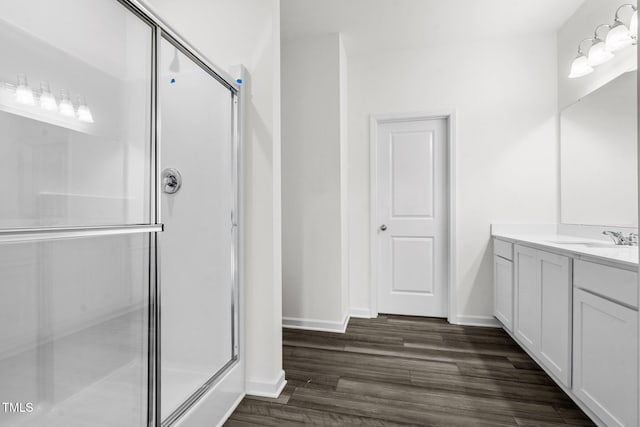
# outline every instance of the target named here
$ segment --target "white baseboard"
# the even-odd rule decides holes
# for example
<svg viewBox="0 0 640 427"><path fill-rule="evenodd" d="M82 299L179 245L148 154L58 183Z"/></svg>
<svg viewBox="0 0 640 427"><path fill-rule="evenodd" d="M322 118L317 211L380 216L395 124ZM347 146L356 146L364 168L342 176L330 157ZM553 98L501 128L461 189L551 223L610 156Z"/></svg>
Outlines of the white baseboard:
<svg viewBox="0 0 640 427"><path fill-rule="evenodd" d="M238 396L238 397L228 410L224 415L222 419L217 425L217 427L220 427L224 425L224 424L233 413L235 410L239 405L244 398L246 394L247 393L243 393Z"/></svg>
<svg viewBox="0 0 640 427"><path fill-rule="evenodd" d="M502 327L498 320L491 316L460 315L455 316L455 322L450 322L455 324L468 326L472 326L491 327L500 328Z"/></svg>
<svg viewBox="0 0 640 427"><path fill-rule="evenodd" d="M287 382L285 379L285 373L283 369L279 375L274 381L256 381L246 380L246 394L248 395L272 398L278 398L285 386Z"/></svg>
<svg viewBox="0 0 640 427"><path fill-rule="evenodd" d="M282 321L282 325L284 328L299 329L319 331L329 332L344 333L346 329L350 317L348 313L342 321L331 321L311 319L307 319L283 317Z"/></svg>
<svg viewBox="0 0 640 427"><path fill-rule="evenodd" d="M369 308L350 308L349 311L349 315L350 317L359 318L372 318L371 312Z"/></svg>

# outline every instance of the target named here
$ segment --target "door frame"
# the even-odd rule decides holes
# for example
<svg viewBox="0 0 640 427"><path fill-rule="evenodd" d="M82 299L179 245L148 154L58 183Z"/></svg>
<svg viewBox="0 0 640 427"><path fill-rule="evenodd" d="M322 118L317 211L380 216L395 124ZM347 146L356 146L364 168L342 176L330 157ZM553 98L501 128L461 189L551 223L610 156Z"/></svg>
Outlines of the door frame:
<svg viewBox="0 0 640 427"><path fill-rule="evenodd" d="M370 114L369 148L370 152L370 215L369 219L370 273L369 289L370 299L370 315L373 319L378 316L378 262L377 227L379 223L378 214L378 199L377 195L378 189L377 171L378 151L377 143L379 126L386 123L394 123L406 121L447 119L448 138L447 136L448 192L449 201L448 230L449 249L448 254L448 296L447 319L449 323L458 324L455 283L456 279L456 164L456 109L444 109L434 111L406 113L384 114Z"/></svg>

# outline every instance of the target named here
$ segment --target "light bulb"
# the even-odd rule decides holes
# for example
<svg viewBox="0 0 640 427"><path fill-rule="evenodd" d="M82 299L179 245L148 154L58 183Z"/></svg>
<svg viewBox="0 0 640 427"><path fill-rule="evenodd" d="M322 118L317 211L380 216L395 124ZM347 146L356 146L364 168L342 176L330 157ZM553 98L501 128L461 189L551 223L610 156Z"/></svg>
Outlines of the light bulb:
<svg viewBox="0 0 640 427"><path fill-rule="evenodd" d="M612 59L614 55L607 49L605 43L599 39L595 39L591 47L588 52L588 63L591 67L600 65Z"/></svg>
<svg viewBox="0 0 640 427"><path fill-rule="evenodd" d="M571 71L568 77L571 78L578 78L590 74L595 70L588 64L588 58L584 54L580 53L574 60L571 66Z"/></svg>
<svg viewBox="0 0 640 427"><path fill-rule="evenodd" d="M57 111L58 107L57 102L53 94L51 93L49 85L47 82L41 82L41 89L39 101L40 107L46 110L53 111Z"/></svg>
<svg viewBox="0 0 640 427"><path fill-rule="evenodd" d="M637 10L635 10L631 18L629 28L629 34L633 39L637 39L638 33L638 21Z"/></svg>
<svg viewBox="0 0 640 427"><path fill-rule="evenodd" d="M66 91L62 90L61 93L61 98L59 106L59 112L63 115L69 117L75 117L75 111L70 99Z"/></svg>
<svg viewBox="0 0 640 427"><path fill-rule="evenodd" d="M614 52L618 51L632 44L633 40L630 35L630 32L626 26L620 21L616 21L613 26L607 34L606 39L606 46L609 51ZM636 33L637 31L637 18L636 20Z"/></svg>
<svg viewBox="0 0 640 427"><path fill-rule="evenodd" d="M28 85L26 75L22 74L18 74L18 83L16 87L16 101L19 103L29 105L35 105L35 100L32 89Z"/></svg>
<svg viewBox="0 0 640 427"><path fill-rule="evenodd" d="M79 106L77 110L77 116L79 120L85 122L89 123L93 123L94 121L91 112L89 108L86 104L86 102L79 102Z"/></svg>

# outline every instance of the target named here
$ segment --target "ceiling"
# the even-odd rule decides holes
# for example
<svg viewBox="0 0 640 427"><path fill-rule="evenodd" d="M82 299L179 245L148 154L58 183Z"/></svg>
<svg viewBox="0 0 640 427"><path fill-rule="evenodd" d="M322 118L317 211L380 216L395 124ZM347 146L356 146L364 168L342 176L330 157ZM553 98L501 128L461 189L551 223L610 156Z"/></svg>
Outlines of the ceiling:
<svg viewBox="0 0 640 427"><path fill-rule="evenodd" d="M477 39L505 35L510 36L555 31L572 15L585 0L281 0L281 31L283 39L339 32L343 34L345 48L352 53L380 50L417 47L444 42L460 42L473 37Z"/></svg>

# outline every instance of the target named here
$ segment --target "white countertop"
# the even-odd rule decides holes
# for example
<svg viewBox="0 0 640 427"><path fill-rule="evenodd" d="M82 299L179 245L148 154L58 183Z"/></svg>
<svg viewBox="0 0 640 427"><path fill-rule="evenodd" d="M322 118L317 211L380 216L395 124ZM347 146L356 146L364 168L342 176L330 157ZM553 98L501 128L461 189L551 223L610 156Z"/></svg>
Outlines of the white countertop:
<svg viewBox="0 0 640 427"><path fill-rule="evenodd" d="M492 227L492 236L506 240L523 243L524 245L559 251L581 258L586 258L619 264L623 266L638 268L639 254L637 246L619 246L605 240L580 237L557 233L547 227L542 227L538 230L509 228L503 227Z"/></svg>

